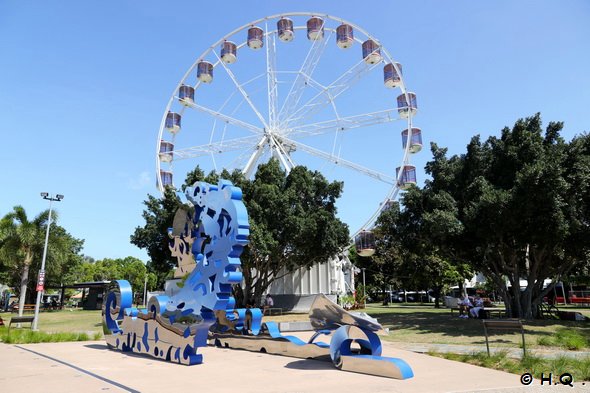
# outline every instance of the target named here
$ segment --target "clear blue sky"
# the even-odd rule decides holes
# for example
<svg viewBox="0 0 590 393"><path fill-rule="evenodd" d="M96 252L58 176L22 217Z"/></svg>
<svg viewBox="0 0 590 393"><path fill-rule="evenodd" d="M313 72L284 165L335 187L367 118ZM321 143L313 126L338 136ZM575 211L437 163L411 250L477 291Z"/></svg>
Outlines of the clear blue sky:
<svg viewBox="0 0 590 393"><path fill-rule="evenodd" d="M228 32L262 16L292 11L314 11L346 18L370 32L403 64L406 83L418 96L419 112L414 123L423 129L425 145L431 141L448 147L451 154L462 153L471 136L479 132L484 137L499 133L501 128L521 118L541 111L544 121L565 121L564 137L569 140L576 134L589 130L590 78L590 2L584 0L558 1L526 1L500 0L492 2L456 1L318 1L272 2L118 1L94 2L70 1L4 1L0 7L0 131L2 137L0 211L1 216L20 203L32 217L49 206L38 194L43 191L65 194L65 199L57 205L59 221L73 236L85 239L84 253L95 258L135 256L147 261L147 254L129 243L129 237L135 227L142 224L142 203L148 193L156 195L154 156L159 123L172 90L198 55ZM386 146L379 140L372 140L376 157L385 159L392 172L399 159L399 146ZM355 215L355 209L349 205L341 207L342 216L353 226L364 219ZM413 161L420 169L431 156L427 147Z"/></svg>

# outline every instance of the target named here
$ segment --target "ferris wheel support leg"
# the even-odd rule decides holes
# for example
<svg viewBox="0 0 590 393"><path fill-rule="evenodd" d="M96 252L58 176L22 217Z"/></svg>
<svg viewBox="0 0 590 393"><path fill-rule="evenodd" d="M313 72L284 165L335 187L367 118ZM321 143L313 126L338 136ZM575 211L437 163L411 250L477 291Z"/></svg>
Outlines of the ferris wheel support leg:
<svg viewBox="0 0 590 393"><path fill-rule="evenodd" d="M255 168L257 162L264 152L264 146L268 143L267 136L264 136L260 142L256 145L254 153L250 157L242 172L247 178L251 177Z"/></svg>
<svg viewBox="0 0 590 393"><path fill-rule="evenodd" d="M285 149L283 144L274 137L272 135L270 138L270 148L271 146L273 156L278 159L281 164L285 170L288 175L295 165L291 158L289 154Z"/></svg>

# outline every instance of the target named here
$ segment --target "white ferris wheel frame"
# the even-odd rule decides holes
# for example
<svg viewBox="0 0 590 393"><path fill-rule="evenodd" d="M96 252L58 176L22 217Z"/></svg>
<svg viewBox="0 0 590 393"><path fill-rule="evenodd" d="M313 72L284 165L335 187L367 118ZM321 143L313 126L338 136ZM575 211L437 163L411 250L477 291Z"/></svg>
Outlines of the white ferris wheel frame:
<svg viewBox="0 0 590 393"><path fill-rule="evenodd" d="M229 151L253 147L250 157L242 172L249 177L267 147L288 173L296 164L291 160L289 147L292 147L340 166L356 171L392 186L383 201L373 214L351 237L353 239L362 231L372 227L382 210L386 208L387 202L396 198L400 190L400 182L404 174L403 168L410 163L413 112L408 110L406 122L408 133L399 172L396 176L381 173L346 160L331 153L327 153L297 141L293 137L319 135L335 129L340 131L399 120L396 108L346 117L339 117L334 102L339 95L348 89L355 80L363 76L359 71L370 70L381 64L392 63L400 79L399 87L409 106L411 101L400 69L385 47L374 37L361 27L347 20L327 14L308 12L291 12L268 16L249 22L225 35L202 53L187 71L176 86L165 109L160 125L156 149L156 169L157 187L161 193L165 192L161 177L160 145L165 129L166 117L177 97L179 89L195 70L198 64L211 54L216 59L212 69L220 66L224 69L245 101L251 108L261 123L261 127L237 119L221 112L225 104L217 111L194 102L187 106L226 123L251 131L253 135L173 151L174 160L214 155ZM378 45L383 58L378 62L367 66L362 59L328 86L324 86L312 78L313 71L329 39L312 40L311 46L281 108L278 107L276 68L276 49L277 29L268 29L267 22L284 17L321 17L324 21L322 28L332 35L337 29L325 26L326 20L347 24ZM217 53L216 48L239 32L265 22L264 33L266 57L266 72L268 91L268 119L264 118L249 97L244 88L250 81L240 84L233 73ZM319 107L323 108L331 104L336 114L336 119L301 125L294 124L293 120L302 120L302 116ZM302 94L307 84L313 85L321 91L305 104L298 106ZM293 31L304 30L306 26L293 26ZM247 41L236 45L238 50L247 45ZM195 93L202 82L198 79L194 87ZM309 102L321 97L325 100L319 103ZM362 45L362 40L355 35L354 40ZM177 137L173 133L172 142Z"/></svg>

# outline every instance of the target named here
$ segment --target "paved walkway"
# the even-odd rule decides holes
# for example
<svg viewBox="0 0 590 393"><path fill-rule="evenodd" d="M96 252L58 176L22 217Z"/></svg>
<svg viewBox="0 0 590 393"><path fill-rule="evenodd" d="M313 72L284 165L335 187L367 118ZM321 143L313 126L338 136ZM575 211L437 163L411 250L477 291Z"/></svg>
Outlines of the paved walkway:
<svg viewBox="0 0 590 393"><path fill-rule="evenodd" d="M91 342L54 343L15 345L0 344L0 386L2 392L58 392L62 393L97 392L180 392L201 391L209 393L220 392L258 393L275 392L289 393L316 392L328 393L363 392L380 393L494 392L515 393L558 391L569 392L590 392L590 387L578 383L574 388L567 386L541 386L539 381L535 381L529 386L523 386L518 375L483 368L399 349L393 343L383 342L384 355L401 358L408 362L414 371L415 377L404 381L340 371L335 369L331 363L256 353L245 351L207 347L200 350L206 363L190 367L173 364L151 358L109 350L102 341Z"/></svg>
<svg viewBox="0 0 590 393"><path fill-rule="evenodd" d="M408 343L396 342L391 344L398 348L419 353L425 353L434 352L447 353L470 354L480 352L487 352L486 345L466 345L444 344L414 343ZM527 353L536 356L552 359L560 357L567 357L580 359L590 357L590 351L570 351L554 349L537 348L532 349L527 346ZM514 347L501 347L495 346L490 342L490 352L494 353L499 352L506 352L508 357L515 358L521 358L523 354L522 348Z"/></svg>

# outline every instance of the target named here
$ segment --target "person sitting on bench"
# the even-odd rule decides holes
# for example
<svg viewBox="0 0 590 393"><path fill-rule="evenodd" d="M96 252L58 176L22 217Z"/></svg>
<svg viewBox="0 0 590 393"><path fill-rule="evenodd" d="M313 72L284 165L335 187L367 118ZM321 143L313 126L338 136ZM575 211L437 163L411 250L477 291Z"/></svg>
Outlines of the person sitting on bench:
<svg viewBox="0 0 590 393"><path fill-rule="evenodd" d="M483 298L482 300L478 295L475 299L474 304L475 302L474 307L472 307L469 311L470 315L474 318L478 318L479 316L479 312L484 306Z"/></svg>
<svg viewBox="0 0 590 393"><path fill-rule="evenodd" d="M270 309L274 307L274 303L273 299L270 294L267 294L264 302L263 309L263 314L265 314L268 309L269 311L270 314Z"/></svg>
<svg viewBox="0 0 590 393"><path fill-rule="evenodd" d="M458 302L459 312L459 318L468 318L469 316L469 311L472 306L472 304L468 296L466 294L463 299L462 299Z"/></svg>

